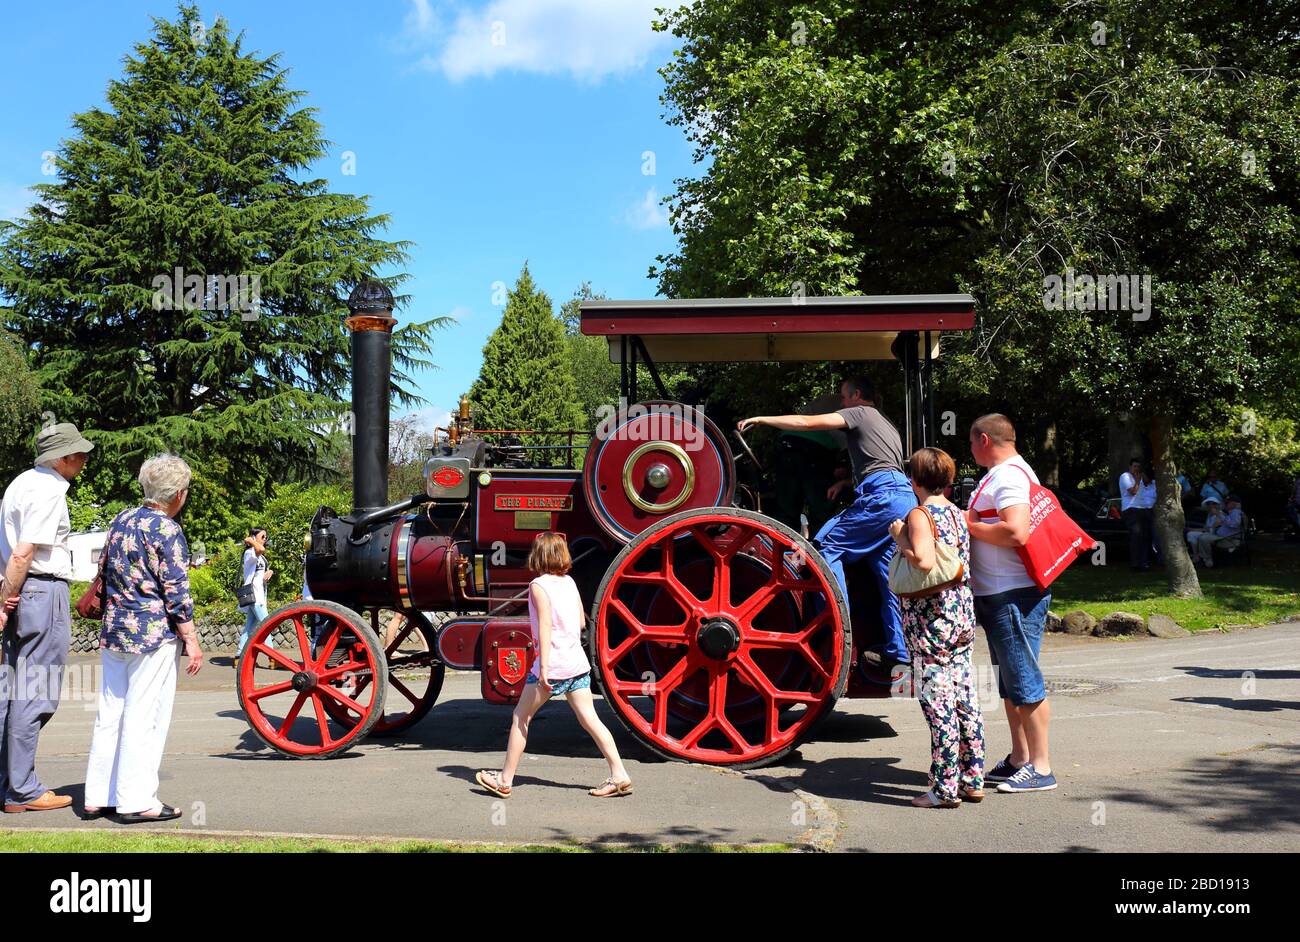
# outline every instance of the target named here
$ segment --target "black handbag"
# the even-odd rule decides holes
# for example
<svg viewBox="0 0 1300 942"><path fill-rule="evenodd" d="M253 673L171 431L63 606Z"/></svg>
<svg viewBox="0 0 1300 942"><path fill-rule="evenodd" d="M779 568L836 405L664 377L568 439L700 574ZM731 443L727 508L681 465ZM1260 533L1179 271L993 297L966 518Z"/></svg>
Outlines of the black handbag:
<svg viewBox="0 0 1300 942"><path fill-rule="evenodd" d="M251 582L240 586L236 589L236 597L240 608L251 608L255 603L255 585Z"/></svg>

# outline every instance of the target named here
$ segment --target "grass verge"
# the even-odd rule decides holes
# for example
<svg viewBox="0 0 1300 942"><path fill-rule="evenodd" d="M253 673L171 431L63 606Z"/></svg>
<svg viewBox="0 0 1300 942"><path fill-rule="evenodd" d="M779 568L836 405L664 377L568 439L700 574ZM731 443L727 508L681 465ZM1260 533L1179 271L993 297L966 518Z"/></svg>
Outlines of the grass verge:
<svg viewBox="0 0 1300 942"><path fill-rule="evenodd" d="M614 852L651 853L778 853L797 849L787 844L733 845L727 844L619 845L543 844L507 844L405 840L221 836L183 833L167 834L97 830L82 831L10 829L0 831L0 853L397 853L591 853Z"/></svg>
<svg viewBox="0 0 1300 942"><path fill-rule="evenodd" d="M1256 625L1277 623L1300 613L1300 554L1294 546L1260 541L1252 545L1253 559L1249 566L1240 563L1198 570L1203 597L1198 599L1182 599L1169 596L1164 570L1156 566L1147 573L1132 572L1122 559L1115 565L1092 566L1088 555L1078 560L1052 585L1052 610L1059 614L1080 609L1098 618L1116 611L1129 611L1140 615L1165 614L1190 631L1214 630L1230 625Z"/></svg>

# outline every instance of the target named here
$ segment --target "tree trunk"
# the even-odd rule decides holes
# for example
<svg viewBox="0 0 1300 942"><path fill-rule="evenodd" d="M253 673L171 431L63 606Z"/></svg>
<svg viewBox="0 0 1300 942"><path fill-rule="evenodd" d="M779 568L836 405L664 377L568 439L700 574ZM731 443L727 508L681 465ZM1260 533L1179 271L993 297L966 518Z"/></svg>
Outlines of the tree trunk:
<svg viewBox="0 0 1300 942"><path fill-rule="evenodd" d="M1185 598L1196 598L1202 595L1198 577L1183 536L1185 521L1181 500L1181 488L1176 479L1176 471L1172 451L1172 420L1166 415L1151 417L1150 426L1154 469L1157 487L1157 499L1153 514L1153 526L1164 556L1169 589L1173 595Z"/></svg>
<svg viewBox="0 0 1300 942"><path fill-rule="evenodd" d="M1059 453L1057 447L1057 423L1052 419L1043 430L1040 439L1038 460L1035 465L1035 470L1040 476L1040 480L1043 485L1055 489L1060 490L1060 466Z"/></svg>
<svg viewBox="0 0 1300 942"><path fill-rule="evenodd" d="M1108 485L1110 497L1119 496L1118 481L1121 474L1127 471L1133 457L1145 457L1147 450L1139 425L1130 413L1120 412L1111 414L1108 418L1108 454L1109 470Z"/></svg>

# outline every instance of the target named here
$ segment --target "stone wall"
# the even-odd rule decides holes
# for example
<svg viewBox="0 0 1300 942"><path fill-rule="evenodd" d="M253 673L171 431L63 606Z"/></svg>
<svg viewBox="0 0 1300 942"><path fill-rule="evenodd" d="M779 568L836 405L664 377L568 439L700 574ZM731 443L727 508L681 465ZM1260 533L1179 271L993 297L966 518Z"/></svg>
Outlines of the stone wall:
<svg viewBox="0 0 1300 942"><path fill-rule="evenodd" d="M244 615L233 607L229 609L215 608L201 614L196 620L201 646L205 653L234 653L237 649L239 635L244 623ZM94 653L99 647L100 623L79 618L74 613L71 633L72 637L70 652L74 654ZM295 647L297 641L283 630L276 634L277 647Z"/></svg>

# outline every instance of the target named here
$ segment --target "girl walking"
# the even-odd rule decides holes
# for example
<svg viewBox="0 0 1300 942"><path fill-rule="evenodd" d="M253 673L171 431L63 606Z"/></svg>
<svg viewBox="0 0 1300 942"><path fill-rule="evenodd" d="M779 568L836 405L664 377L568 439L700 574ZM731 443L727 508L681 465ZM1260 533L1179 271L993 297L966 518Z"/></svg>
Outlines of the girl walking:
<svg viewBox="0 0 1300 942"><path fill-rule="evenodd" d="M476 773L476 781L487 790L505 799L511 795L513 778L525 750L530 720L548 699L564 696L568 701L583 729L591 736L609 765L609 778L588 793L596 797L615 797L631 794L632 784L610 733L595 712L590 687L590 667L581 645L581 632L586 619L577 585L568 574L573 563L563 534L545 531L535 538L526 566L537 575L529 585L529 617L537 657L527 678L526 685L513 714L505 762L500 772L484 770Z"/></svg>
<svg viewBox="0 0 1300 942"><path fill-rule="evenodd" d="M975 629L974 600L969 583L970 538L963 512L942 495L955 478L955 462L946 452L935 448L922 448L908 460L908 476L920 506L890 526L899 550L914 568L927 573L935 566L937 540L957 549L962 569L959 581L931 595L900 598L904 636L912 658L914 677L921 676L918 698L931 733L932 755L929 790L911 801L914 806L926 808L957 808L962 801L977 802L983 800L984 742L982 718L973 679L971 652Z"/></svg>

